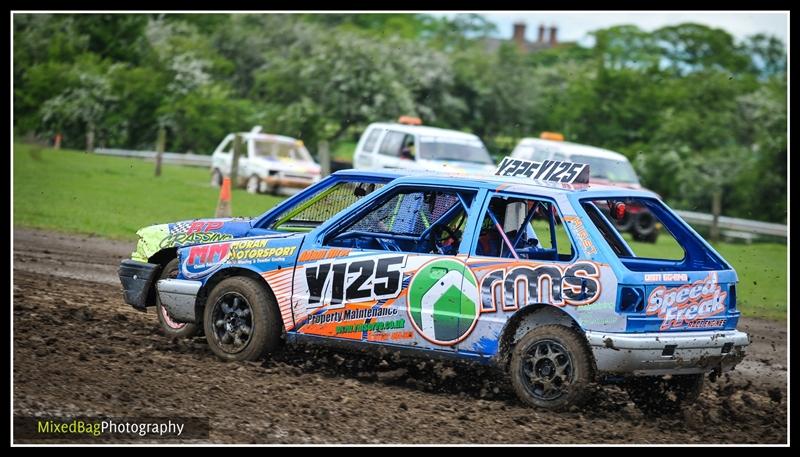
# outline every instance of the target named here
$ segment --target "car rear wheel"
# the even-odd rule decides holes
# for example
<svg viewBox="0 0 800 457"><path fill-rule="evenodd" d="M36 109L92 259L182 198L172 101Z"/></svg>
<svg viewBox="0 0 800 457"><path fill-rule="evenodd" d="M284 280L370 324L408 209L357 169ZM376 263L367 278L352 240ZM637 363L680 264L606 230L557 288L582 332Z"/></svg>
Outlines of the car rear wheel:
<svg viewBox="0 0 800 457"><path fill-rule="evenodd" d="M638 214L631 229L632 236L637 241L654 243L657 240L658 232L656 225L656 220L649 211L645 211Z"/></svg>
<svg viewBox="0 0 800 457"><path fill-rule="evenodd" d="M633 402L642 411L649 414L661 414L678 412L683 405L696 401L702 391L704 383L704 374L694 374L693 375L653 376L632 378L624 384L625 389Z"/></svg>
<svg viewBox="0 0 800 457"><path fill-rule="evenodd" d="M258 176L254 174L248 178L246 184L246 188L247 192L252 194L256 194L260 192L260 187L261 181Z"/></svg>
<svg viewBox="0 0 800 457"><path fill-rule="evenodd" d="M561 325L543 325L534 328L522 337L513 349L509 373L514 390L520 399L528 405L555 410L562 410L574 405L580 405L586 400L589 393L589 385L594 381L594 372L591 353L585 338L575 330Z"/></svg>
<svg viewBox="0 0 800 457"><path fill-rule="evenodd" d="M160 299L156 293L156 310L160 326L165 335L172 338L189 338L198 335L200 330L200 326L192 323L182 323L174 321L169 315L166 309L161 303ZM162 270L159 280L161 279L176 278L178 274L178 260L176 257L166 264Z"/></svg>
<svg viewBox="0 0 800 457"><path fill-rule="evenodd" d="M225 279L213 288L207 300L204 315L204 329L209 346L216 355L227 361L254 361L278 349L281 343L282 327L280 316L274 299L264 285L252 278L238 276Z"/></svg>

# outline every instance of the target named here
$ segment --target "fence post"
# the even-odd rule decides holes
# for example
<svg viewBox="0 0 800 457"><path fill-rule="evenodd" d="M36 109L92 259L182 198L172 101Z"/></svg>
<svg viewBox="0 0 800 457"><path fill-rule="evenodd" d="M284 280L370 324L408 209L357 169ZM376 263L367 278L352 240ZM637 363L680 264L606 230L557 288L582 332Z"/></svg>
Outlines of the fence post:
<svg viewBox="0 0 800 457"><path fill-rule="evenodd" d="M717 242L720 236L719 219L721 211L722 190L713 190L712 193L712 221L710 229L710 240L713 242Z"/></svg>
<svg viewBox="0 0 800 457"><path fill-rule="evenodd" d="M318 156L320 164L321 170L321 177L325 177L330 175L331 169L331 162L329 146L328 142L323 140L318 143Z"/></svg>
<svg viewBox="0 0 800 457"><path fill-rule="evenodd" d="M166 133L164 126L160 126L158 132L156 148L156 159L155 176L157 177L161 175L162 157L165 149Z"/></svg>
<svg viewBox="0 0 800 457"><path fill-rule="evenodd" d="M237 187L238 172L238 168L239 158L242 152L243 141L241 134L236 134L234 138L233 156L232 158L230 176L231 184L233 187Z"/></svg>

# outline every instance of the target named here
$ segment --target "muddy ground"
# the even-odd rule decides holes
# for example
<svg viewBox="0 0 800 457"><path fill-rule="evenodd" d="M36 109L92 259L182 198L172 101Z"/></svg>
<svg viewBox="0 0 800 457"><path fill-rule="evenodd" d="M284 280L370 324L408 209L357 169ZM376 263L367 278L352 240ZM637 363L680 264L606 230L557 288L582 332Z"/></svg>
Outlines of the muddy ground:
<svg viewBox="0 0 800 457"><path fill-rule="evenodd" d="M754 337L747 358L736 370L707 384L700 400L677 416L644 416L621 389L609 385L596 390L590 406L569 412L555 413L524 407L491 369L448 363L303 348L288 350L261 363L223 363L213 356L202 339L171 341L160 334L155 313L140 313L123 303L116 272L118 262L132 252L132 243L17 228L14 235L13 320L14 415L97 416L201 416L210 418L210 441L222 443L540 443L785 443L787 439L786 324L745 318L739 326ZM30 442L17 436L16 442Z"/></svg>

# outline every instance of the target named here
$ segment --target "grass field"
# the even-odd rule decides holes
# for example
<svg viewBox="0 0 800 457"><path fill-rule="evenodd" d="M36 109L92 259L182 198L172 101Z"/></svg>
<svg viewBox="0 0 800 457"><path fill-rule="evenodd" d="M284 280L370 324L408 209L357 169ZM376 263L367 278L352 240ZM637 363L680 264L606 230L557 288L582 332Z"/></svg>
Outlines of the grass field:
<svg viewBox="0 0 800 457"><path fill-rule="evenodd" d="M153 177L154 164L146 161L94 155L71 151L55 151L16 143L14 153L14 224L74 233L93 234L121 240L133 240L137 229L151 224L203 217L213 217L216 206L219 190L210 186L209 171L203 168L164 165L160 178ZM714 246L737 270L740 281L738 292L739 305L745 315L785 320L787 300L787 245L774 243L755 243L751 245L718 243ZM255 216L275 205L281 198L264 195L251 195L240 189L235 189L232 198L233 214L239 216ZM671 251L667 237L660 237L656 244L630 242L634 251L640 256L667 256Z"/></svg>
<svg viewBox="0 0 800 457"><path fill-rule="evenodd" d="M136 230L151 224L214 216L220 190L210 186L210 172L206 168L163 165L161 178L154 177L154 163L142 160L86 154L82 152L42 149L16 143L14 153L14 224L67 232L102 235L109 238L129 240L134 239ZM234 189L232 196L232 213L236 216L254 216L262 213L281 200L277 197L249 194L242 189Z"/></svg>
<svg viewBox="0 0 800 457"><path fill-rule="evenodd" d="M342 141L337 143L335 147L331 153L331 160L336 161L352 163L353 159L353 155L357 144L357 142L351 141Z"/></svg>

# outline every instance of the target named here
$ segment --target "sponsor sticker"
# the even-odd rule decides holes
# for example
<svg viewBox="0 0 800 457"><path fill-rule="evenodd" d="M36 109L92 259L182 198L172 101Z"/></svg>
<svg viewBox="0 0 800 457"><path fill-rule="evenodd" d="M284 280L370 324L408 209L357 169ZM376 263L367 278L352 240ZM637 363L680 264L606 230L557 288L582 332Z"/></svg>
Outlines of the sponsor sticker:
<svg viewBox="0 0 800 457"><path fill-rule="evenodd" d="M416 331L426 339L437 345L454 345L468 336L479 319L480 296L477 279L467 265L456 259L438 259L428 263L418 270L409 285L407 304L409 317Z"/></svg>
<svg viewBox="0 0 800 457"><path fill-rule="evenodd" d="M542 162L533 161L509 157L505 157L501 162L495 172L498 176L521 177L539 181L546 181L573 184L578 183L584 184L589 182L589 165L587 164L553 160L546 160Z"/></svg>
<svg viewBox="0 0 800 457"><path fill-rule="evenodd" d="M712 271L706 278L693 283L671 288L664 286L657 287L649 294L646 310L646 315L655 315L662 319L661 330L681 328L690 328L709 327L716 323L724 326L725 319L715 319L702 324L700 322L724 312L727 294L719 285L717 273Z"/></svg>

